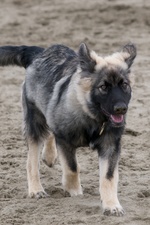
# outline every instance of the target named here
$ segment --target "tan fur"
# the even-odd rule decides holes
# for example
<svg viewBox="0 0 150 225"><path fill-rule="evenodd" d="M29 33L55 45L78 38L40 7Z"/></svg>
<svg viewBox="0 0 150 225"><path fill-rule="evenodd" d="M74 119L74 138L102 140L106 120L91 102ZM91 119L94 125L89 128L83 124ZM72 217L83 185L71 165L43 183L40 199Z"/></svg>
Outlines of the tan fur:
<svg viewBox="0 0 150 225"><path fill-rule="evenodd" d="M80 83L78 83L82 90L86 93L86 92L90 92L91 90L91 85L92 83L91 78L83 78L78 82Z"/></svg>
<svg viewBox="0 0 150 225"><path fill-rule="evenodd" d="M96 64L95 68L97 71L102 69L104 67L114 67L119 66L123 68L123 69L127 69L128 67L125 61L126 58L130 56L129 55L127 52L118 52L113 54L109 56L103 57L99 56L96 52L92 51L91 54L90 53L92 59L96 61Z"/></svg>
<svg viewBox="0 0 150 225"><path fill-rule="evenodd" d="M108 160L104 159L99 159L100 171L100 193L102 204L103 210L110 210L110 211L112 214L117 212L118 213L123 211L123 210L119 202L117 195L118 176L118 165L116 165L116 168L115 168L113 177L110 180L106 178L106 176L108 169Z"/></svg>
<svg viewBox="0 0 150 225"><path fill-rule="evenodd" d="M62 183L65 191L69 192L71 196L75 196L83 194L82 193L82 188L80 182L80 175L79 177L80 170L78 165L77 172L72 172L67 164L67 163L63 155L60 150L60 152L59 156L62 167L63 174L62 179Z"/></svg>
<svg viewBox="0 0 150 225"><path fill-rule="evenodd" d="M72 108L73 111L78 111L79 108L79 111L81 107L91 118L95 118L91 113L88 108L87 106L87 102L91 101L90 100L91 83L91 79L89 78L81 78L80 71L81 73L81 69L78 68L77 72L74 75L70 83L68 90L68 95L67 104L69 108L69 105L73 103Z"/></svg>
<svg viewBox="0 0 150 225"><path fill-rule="evenodd" d="M46 139L44 143L44 147L42 153L42 159L46 164L47 165L50 167L53 166L57 158L57 151L56 147L55 138L53 134L51 133L47 139Z"/></svg>
<svg viewBox="0 0 150 225"><path fill-rule="evenodd" d="M31 141L29 141L28 144L29 149L28 153L27 166L27 174L28 184L29 196L32 197L36 196L39 192L44 192L44 190L42 186L40 181L39 166L39 152L38 145L34 143Z"/></svg>
<svg viewBox="0 0 150 225"><path fill-rule="evenodd" d="M91 79L87 78L82 78L78 83L78 85L76 85L76 94L78 102L82 105L83 110L92 118L94 118L94 117L90 112L87 106L87 102L90 102L90 98L91 84Z"/></svg>

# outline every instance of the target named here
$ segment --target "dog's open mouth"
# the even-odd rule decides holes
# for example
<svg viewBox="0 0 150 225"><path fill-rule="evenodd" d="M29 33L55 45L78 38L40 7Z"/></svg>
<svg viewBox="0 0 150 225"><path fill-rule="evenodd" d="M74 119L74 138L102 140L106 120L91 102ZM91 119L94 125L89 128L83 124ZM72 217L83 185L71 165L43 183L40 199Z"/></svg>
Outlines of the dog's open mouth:
<svg viewBox="0 0 150 225"><path fill-rule="evenodd" d="M116 115L110 114L103 109L102 108L103 113L107 116L107 119L108 117L110 121L113 126L118 127L123 126L124 125L125 119L124 120L125 116L126 115L120 114L114 114Z"/></svg>
<svg viewBox="0 0 150 225"><path fill-rule="evenodd" d="M124 124L124 115L120 114L116 115L110 115L110 117L109 118L113 126L118 127L125 125Z"/></svg>
<svg viewBox="0 0 150 225"><path fill-rule="evenodd" d="M110 117L112 121L113 122L117 124L122 123L124 120L124 116L122 115L111 115Z"/></svg>

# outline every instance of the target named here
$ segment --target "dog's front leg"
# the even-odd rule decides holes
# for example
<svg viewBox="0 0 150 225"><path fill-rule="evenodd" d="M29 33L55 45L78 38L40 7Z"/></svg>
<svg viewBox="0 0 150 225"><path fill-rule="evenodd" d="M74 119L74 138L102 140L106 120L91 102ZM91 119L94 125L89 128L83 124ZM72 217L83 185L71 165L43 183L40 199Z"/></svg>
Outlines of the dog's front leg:
<svg viewBox="0 0 150 225"><path fill-rule="evenodd" d="M28 141L28 146L29 150L28 152L27 167L27 171L28 187L29 195L32 199L32 197L41 198L46 197L47 195L42 186L40 181L39 168L39 148L38 143L36 143L33 141Z"/></svg>
<svg viewBox="0 0 150 225"><path fill-rule="evenodd" d="M118 160L114 159L112 154L111 158L99 157L100 176L100 193L103 210L105 215L111 215L122 216L124 213L124 211L122 207L119 202L117 195L118 177Z"/></svg>
<svg viewBox="0 0 150 225"><path fill-rule="evenodd" d="M59 156L62 168L63 174L62 179L62 183L65 191L69 192L71 196L75 196L83 194L82 193L82 188L80 182L80 174L79 176L80 171L78 163L77 164L76 152L73 148L72 150L67 144L63 145L65 144L61 145L57 145L58 150L59 152Z"/></svg>

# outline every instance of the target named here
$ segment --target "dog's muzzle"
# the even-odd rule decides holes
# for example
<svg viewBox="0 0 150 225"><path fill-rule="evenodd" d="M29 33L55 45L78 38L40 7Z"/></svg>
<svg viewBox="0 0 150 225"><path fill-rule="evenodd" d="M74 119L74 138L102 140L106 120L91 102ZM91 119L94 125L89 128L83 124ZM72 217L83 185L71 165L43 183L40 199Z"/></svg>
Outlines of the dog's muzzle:
<svg viewBox="0 0 150 225"><path fill-rule="evenodd" d="M125 115L127 111L127 108L125 104L124 103L122 104L117 104L114 106L114 110L113 114L109 113L104 109L102 107L102 111L104 115L108 118L111 123L111 125L115 127L119 127L124 126L125 120Z"/></svg>
<svg viewBox="0 0 150 225"><path fill-rule="evenodd" d="M114 114L116 115L120 114L118 115L124 115L127 111L128 108L127 107L125 103L118 103L114 105Z"/></svg>

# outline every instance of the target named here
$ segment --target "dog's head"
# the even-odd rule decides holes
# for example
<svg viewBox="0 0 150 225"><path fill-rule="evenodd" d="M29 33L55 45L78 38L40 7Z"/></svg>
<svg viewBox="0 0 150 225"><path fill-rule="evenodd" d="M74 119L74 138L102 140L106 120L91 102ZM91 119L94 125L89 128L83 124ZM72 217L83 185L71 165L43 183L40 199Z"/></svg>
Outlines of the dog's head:
<svg viewBox="0 0 150 225"><path fill-rule="evenodd" d="M93 117L100 118L103 116L106 120L110 122L111 126L119 127L124 125L125 119L125 115L127 111L129 102L131 97L130 70L130 68L136 56L136 47L130 43L124 46L120 51L113 54L109 56L103 57L99 56L94 51L90 52L87 46L84 43L80 45L79 52L79 58L81 71L81 75L80 86L83 91L83 95L85 96L86 102L87 107Z"/></svg>

